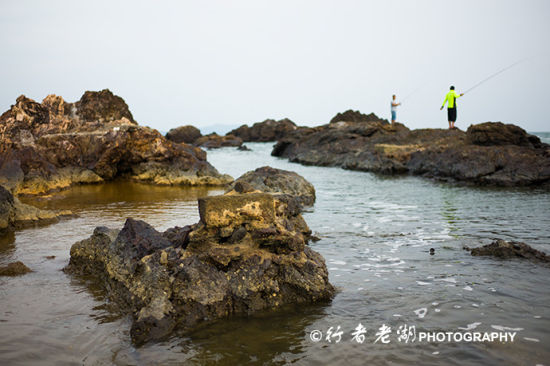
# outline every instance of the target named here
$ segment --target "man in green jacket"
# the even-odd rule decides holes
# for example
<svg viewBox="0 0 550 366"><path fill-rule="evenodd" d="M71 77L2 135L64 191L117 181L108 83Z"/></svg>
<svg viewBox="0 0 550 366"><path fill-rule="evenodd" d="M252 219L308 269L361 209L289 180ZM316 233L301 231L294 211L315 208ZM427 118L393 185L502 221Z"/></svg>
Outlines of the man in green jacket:
<svg viewBox="0 0 550 366"><path fill-rule="evenodd" d="M446 102L447 103L448 111L448 115L449 129L455 128L454 124L455 124L457 116L456 103L456 99L459 97L463 96L465 94L461 93L460 95L455 92L455 90L454 86L451 86L449 91L446 95L444 102L440 109L441 111L444 107Z"/></svg>

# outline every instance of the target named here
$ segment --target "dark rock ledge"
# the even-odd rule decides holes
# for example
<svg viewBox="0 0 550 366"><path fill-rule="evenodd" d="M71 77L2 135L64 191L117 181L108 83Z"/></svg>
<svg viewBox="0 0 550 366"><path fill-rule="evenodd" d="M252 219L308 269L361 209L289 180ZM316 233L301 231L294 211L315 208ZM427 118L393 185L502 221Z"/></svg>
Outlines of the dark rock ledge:
<svg viewBox="0 0 550 366"><path fill-rule="evenodd" d="M373 172L383 174L409 174L444 180L458 181L476 185L517 186L538 186L550 184L550 145L541 142L539 138L529 134L518 126L496 122L488 122L470 126L466 132L455 129L423 129L411 130L398 122L393 126L373 115L364 115L358 112L350 111L335 116L330 124L309 128L304 127L289 132L276 143L271 155L287 158L291 161L306 165L327 166L338 166L346 169Z"/></svg>
<svg viewBox="0 0 550 366"><path fill-rule="evenodd" d="M490 256L502 259L524 259L540 263L550 263L550 256L546 255L545 253L535 249L528 245L522 242L511 241L509 242L499 239L489 244L475 248L470 248L466 247L463 249L470 251L472 256Z"/></svg>

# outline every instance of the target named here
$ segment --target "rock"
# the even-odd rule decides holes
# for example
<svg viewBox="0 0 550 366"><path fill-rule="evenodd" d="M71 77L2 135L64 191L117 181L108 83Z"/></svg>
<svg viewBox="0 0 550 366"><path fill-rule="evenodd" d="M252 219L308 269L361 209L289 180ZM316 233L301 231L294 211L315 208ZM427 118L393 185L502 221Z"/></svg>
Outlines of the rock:
<svg viewBox="0 0 550 366"><path fill-rule="evenodd" d="M188 331L201 322L218 319L234 314L248 314L264 309L273 309L289 303L307 303L332 299L335 290L328 281L328 272L323 258L307 246L305 234L310 231L300 215L293 216L284 201L264 192L247 194L205 197L199 200L200 221L196 225L170 229L161 234L144 222L128 219L121 231L97 227L92 236L72 245L70 264L64 269L70 273L95 278L105 289L111 301L123 310L130 311L134 319L130 333L135 344L161 339L176 329Z"/></svg>
<svg viewBox="0 0 550 366"><path fill-rule="evenodd" d="M14 230L15 216L14 197L8 190L1 186L0 187L0 235L3 235L8 232Z"/></svg>
<svg viewBox="0 0 550 366"><path fill-rule="evenodd" d="M19 261L10 263L6 266L0 266L0 276L16 276L32 272L32 270L26 266L26 265Z"/></svg>
<svg viewBox="0 0 550 366"><path fill-rule="evenodd" d="M540 139L536 136L528 134L521 128L512 124L504 124L500 122L488 122L470 126L466 133L467 141L472 144L486 146L514 145L532 147L539 147L541 143Z"/></svg>
<svg viewBox="0 0 550 366"><path fill-rule="evenodd" d="M202 135L199 129L191 125L187 125L171 129L166 135L166 138L171 141L178 143L182 143L192 144L198 139L203 136Z"/></svg>
<svg viewBox="0 0 550 366"><path fill-rule="evenodd" d="M471 126L469 135L457 129L428 129L410 130L399 122L392 126L382 122L336 122L313 128L301 128L289 134L277 142L271 155L285 157L291 161L307 165L330 166L339 166L346 169L374 172L384 174L411 174L446 180L452 179L478 185L516 186L541 185L550 183L550 146L540 142L535 138L521 134L520 127L501 124L485 124L481 127ZM515 138L498 136L509 136L511 131L518 131ZM490 130L491 134L476 132ZM502 141L516 141L515 145ZM487 144L492 141L488 146L480 145L481 141Z"/></svg>
<svg viewBox="0 0 550 366"><path fill-rule="evenodd" d="M43 210L21 202L18 198L13 196L10 191L1 186L0 187L0 236L5 235L13 230L31 226L39 226L48 224L58 222L60 217L72 217L74 216L72 212L67 210L58 212L47 210Z"/></svg>
<svg viewBox="0 0 550 366"><path fill-rule="evenodd" d="M331 119L330 123L345 122L378 122L388 124L386 123L390 123L385 119L381 119L373 113L367 115L362 113L358 111L354 111L350 109L342 113L338 113L336 116Z"/></svg>
<svg viewBox="0 0 550 366"><path fill-rule="evenodd" d="M168 140L155 130L137 125L123 99L114 95L108 89L100 92L86 92L77 103L66 103L60 96L48 95L41 104L21 95L12 107L0 117L0 134L3 142L0 149L0 183L10 188L14 194L39 194L68 187L73 184L84 183L99 183L117 178L122 178L155 184L210 185L222 185L232 181L231 177L222 175L206 161L206 153L199 148L182 143L178 144Z"/></svg>
<svg viewBox="0 0 550 366"><path fill-rule="evenodd" d="M211 134L203 136L198 139L194 142L194 145L209 149L213 148L241 146L243 142L241 138L231 135L220 136L215 133L211 133Z"/></svg>
<svg viewBox="0 0 550 366"><path fill-rule="evenodd" d="M240 127L229 132L227 135L233 135L239 137L246 142L264 142L275 141L283 137L288 133L297 129L295 123L286 118L278 121L272 119L268 119L262 122L254 123L252 127L245 125L240 126Z"/></svg>
<svg viewBox="0 0 550 366"><path fill-rule="evenodd" d="M227 192L233 190L239 193L245 193L254 190L262 192L283 195L289 195L295 198L298 204L305 206L312 206L315 201L315 190L312 184L307 181L306 179L294 172L273 168L268 166L264 166L253 171L247 172L233 182L228 188Z"/></svg>
<svg viewBox="0 0 550 366"><path fill-rule="evenodd" d="M238 147L238 150L243 151L253 151L245 145L242 145Z"/></svg>
<svg viewBox="0 0 550 366"><path fill-rule="evenodd" d="M503 240L496 240L491 243L481 247L471 249L471 256L492 256L503 259L522 258L537 262L550 263L550 256L549 256L542 252L537 250L522 242L517 242L513 241L507 242Z"/></svg>
<svg viewBox="0 0 550 366"><path fill-rule="evenodd" d="M89 122L104 122L120 120L124 118L132 123L137 125L125 101L121 97L114 95L109 89L105 89L98 92L90 91L86 91L78 102L75 103L76 111L77 115L84 121Z"/></svg>

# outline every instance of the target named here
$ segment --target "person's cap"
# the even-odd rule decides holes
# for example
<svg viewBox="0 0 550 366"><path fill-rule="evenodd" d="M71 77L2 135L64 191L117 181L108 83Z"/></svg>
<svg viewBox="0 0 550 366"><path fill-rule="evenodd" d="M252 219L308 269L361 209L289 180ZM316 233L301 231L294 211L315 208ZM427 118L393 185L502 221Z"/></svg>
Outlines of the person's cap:
<svg viewBox="0 0 550 366"><path fill-rule="evenodd" d="M450 90L455 90L455 87L454 86L450 86Z"/></svg>

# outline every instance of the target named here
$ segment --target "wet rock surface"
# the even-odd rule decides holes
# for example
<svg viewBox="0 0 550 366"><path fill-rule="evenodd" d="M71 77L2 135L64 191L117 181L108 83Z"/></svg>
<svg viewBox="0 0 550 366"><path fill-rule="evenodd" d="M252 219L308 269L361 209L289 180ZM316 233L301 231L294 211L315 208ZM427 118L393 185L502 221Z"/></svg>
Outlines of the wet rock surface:
<svg viewBox="0 0 550 366"><path fill-rule="evenodd" d="M520 258L530 260L534 262L550 263L550 257L543 252L537 250L522 242L511 241L509 242L502 240L496 240L491 243L484 246L471 249L467 248L465 249L471 250L471 256L492 256L498 258L505 259Z"/></svg>
<svg viewBox="0 0 550 366"><path fill-rule="evenodd" d="M249 127L248 125L243 125L238 128L231 131L227 134L239 137L245 142L264 142L275 141L285 136L290 132L296 130L297 128L296 124L289 119L286 118L278 121L272 119L268 119L262 122L258 122Z"/></svg>
<svg viewBox="0 0 550 366"><path fill-rule="evenodd" d="M15 216L14 197L8 190L1 186L0 187L0 235L2 235L9 231L14 230Z"/></svg>
<svg viewBox="0 0 550 366"><path fill-rule="evenodd" d="M410 130L399 122L392 126L383 121L367 122L349 122L339 121L322 126L310 128L301 128L280 139L274 147L271 155L289 158L290 161L307 165L330 166L339 166L346 169L368 171L384 174L411 174L446 180L461 181L479 185L517 186L547 184L550 180L550 146L516 126L490 122L470 126L466 133L457 129L426 129Z"/></svg>
<svg viewBox="0 0 550 366"><path fill-rule="evenodd" d="M15 276L22 275L33 271L29 268L23 263L19 261L15 262L13 262L8 264L5 266L0 266L0 276Z"/></svg>
<svg viewBox="0 0 550 366"><path fill-rule="evenodd" d="M0 183L16 194L39 194L67 187L76 183L97 183L121 177L134 180L156 184L215 185L227 184L232 178L220 174L206 160L206 153L199 148L184 144L178 144L168 140L155 130L137 125L123 99L114 95L108 90L97 92L86 92L77 103L67 103L60 96L48 95L41 104L21 95L14 105L0 117L0 138L3 142L0 148Z"/></svg>
<svg viewBox="0 0 550 366"><path fill-rule="evenodd" d="M246 173L239 177L229 186L228 191L234 191L238 193L245 193L253 191L257 191L279 195L288 195L296 200L297 204L305 206L312 206L315 201L315 188L306 179L294 172L274 168L266 166Z"/></svg>
<svg viewBox="0 0 550 366"><path fill-rule="evenodd" d="M72 246L70 263L65 270L76 275L80 274L96 278L102 284L111 300L132 314L134 320L131 330L132 340L139 344L147 341L160 339L177 329L186 331L202 322L237 314L247 314L263 309L273 309L289 303L302 303L328 300L334 295L334 289L328 281L328 272L323 258L307 246L307 236L310 231L300 214L292 211L286 203L273 195L265 193L250 193L207 197L199 199L200 221L194 225L172 228L161 234L145 222L128 219L121 231L102 227L96 228L92 236Z"/></svg>
<svg viewBox="0 0 550 366"><path fill-rule="evenodd" d="M0 235L4 235L14 230L24 228L24 227L45 225L58 222L60 218L74 217L73 213L67 210L56 212L48 210L43 210L21 202L17 197L14 197L10 191L1 186L0 187Z"/></svg>
<svg viewBox="0 0 550 366"><path fill-rule="evenodd" d="M198 139L203 136L199 129L191 125L186 125L171 129L166 135L166 138L171 141L178 143L182 143L192 144Z"/></svg>

